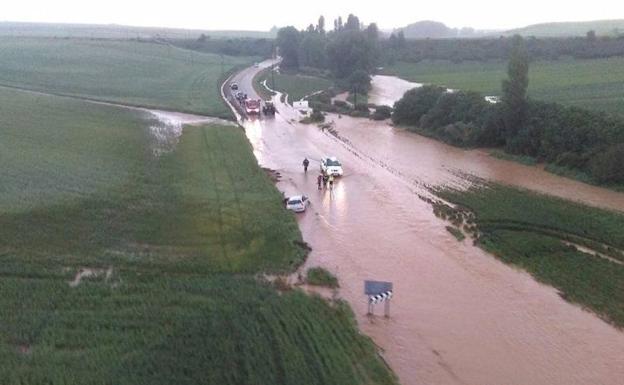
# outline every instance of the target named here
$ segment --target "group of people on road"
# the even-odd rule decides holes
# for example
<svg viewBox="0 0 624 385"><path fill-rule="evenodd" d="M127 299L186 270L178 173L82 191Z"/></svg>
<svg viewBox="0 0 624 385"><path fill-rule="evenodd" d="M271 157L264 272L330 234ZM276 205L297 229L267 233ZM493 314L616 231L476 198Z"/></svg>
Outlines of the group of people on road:
<svg viewBox="0 0 624 385"><path fill-rule="evenodd" d="M317 179L317 183L319 191L320 190L327 187L331 190L333 190L334 180L334 176L332 175L327 175L327 173L322 172L318 175Z"/></svg>
<svg viewBox="0 0 624 385"><path fill-rule="evenodd" d="M321 171L317 177L317 185L319 190L322 190L324 188L328 188L333 191L334 180L334 176ZM306 156L304 159L302 164L304 168L304 172L307 173L308 167L310 162L309 161Z"/></svg>

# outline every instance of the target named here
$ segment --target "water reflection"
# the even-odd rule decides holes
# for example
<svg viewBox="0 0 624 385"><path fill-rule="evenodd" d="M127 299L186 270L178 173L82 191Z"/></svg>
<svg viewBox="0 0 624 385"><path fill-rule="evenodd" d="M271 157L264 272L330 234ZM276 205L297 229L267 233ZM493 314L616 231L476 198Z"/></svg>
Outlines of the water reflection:
<svg viewBox="0 0 624 385"><path fill-rule="evenodd" d="M263 132L263 126L260 121L256 119L257 120L247 120L243 123L246 135L250 142L254 150L254 154L258 160L260 165L264 165L265 161L263 155L265 150L264 141L262 136Z"/></svg>

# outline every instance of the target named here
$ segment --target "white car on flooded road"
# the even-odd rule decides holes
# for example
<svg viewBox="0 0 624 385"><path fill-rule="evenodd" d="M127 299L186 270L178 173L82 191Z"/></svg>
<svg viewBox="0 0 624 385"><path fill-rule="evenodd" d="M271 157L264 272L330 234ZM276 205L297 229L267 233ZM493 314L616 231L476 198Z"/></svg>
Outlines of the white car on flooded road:
<svg viewBox="0 0 624 385"><path fill-rule="evenodd" d="M325 157L321 159L320 168L321 172L327 175L339 176L343 176L343 169L341 164L339 160L335 157Z"/></svg>
<svg viewBox="0 0 624 385"><path fill-rule="evenodd" d="M311 204L309 198L304 195L299 195L297 196L293 196L285 199L286 207L287 209L297 213L305 212L306 208Z"/></svg>

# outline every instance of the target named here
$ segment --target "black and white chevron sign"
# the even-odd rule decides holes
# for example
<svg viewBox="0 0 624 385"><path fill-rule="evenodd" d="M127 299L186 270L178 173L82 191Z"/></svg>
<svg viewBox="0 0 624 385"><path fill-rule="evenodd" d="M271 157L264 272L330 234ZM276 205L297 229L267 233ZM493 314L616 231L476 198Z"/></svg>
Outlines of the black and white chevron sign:
<svg viewBox="0 0 624 385"><path fill-rule="evenodd" d="M392 298L393 293L390 289L390 291L383 292L379 294L369 296L369 303L371 304L375 304L383 302Z"/></svg>

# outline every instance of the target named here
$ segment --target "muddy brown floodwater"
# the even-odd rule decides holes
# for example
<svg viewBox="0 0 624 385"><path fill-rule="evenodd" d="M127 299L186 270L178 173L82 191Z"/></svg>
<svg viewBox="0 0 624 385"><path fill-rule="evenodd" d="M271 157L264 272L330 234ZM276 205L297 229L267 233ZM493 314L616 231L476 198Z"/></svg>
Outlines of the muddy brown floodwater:
<svg viewBox="0 0 624 385"><path fill-rule="evenodd" d="M297 113L274 98L280 113L274 118L243 121L245 129L260 165L279 171L283 178L277 185L285 194L304 193L313 201L310 209L297 217L305 240L313 247L305 266L323 266L338 276L341 285L340 296L350 302L362 330L373 339L403 384L506 384L621 384L624 377L624 334L592 314L561 299L555 289L537 282L527 273L502 263L468 241L459 242L445 230L446 223L433 216L431 207L415 194L423 192L422 183L457 182L456 170L473 173L487 178L572 198L600 206L623 209L623 195L560 178L536 168L522 166L492 158L482 151L463 151L411 134L396 130L386 124L331 116L342 139L316 127L299 124ZM388 280L394 283L395 295L392 300L390 319L383 319L380 305L374 317L366 317L367 304L362 282L367 279ZM317 191L315 182L320 158L324 155L336 155L343 163L345 172L333 191ZM251 79L258 69L247 69L234 79L252 96ZM304 175L301 164L305 156L312 161L310 170Z"/></svg>
<svg viewBox="0 0 624 385"><path fill-rule="evenodd" d="M378 105L384 105L393 106L394 103L402 97L405 92L413 88L422 86L422 84L410 82L393 76L378 75L372 77L372 89L369 93L369 102Z"/></svg>

